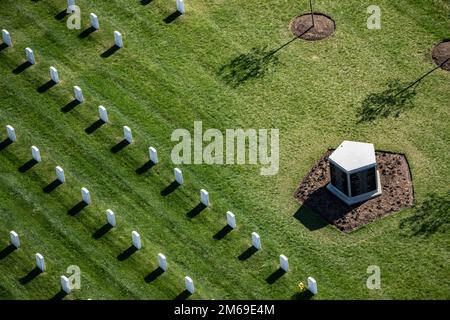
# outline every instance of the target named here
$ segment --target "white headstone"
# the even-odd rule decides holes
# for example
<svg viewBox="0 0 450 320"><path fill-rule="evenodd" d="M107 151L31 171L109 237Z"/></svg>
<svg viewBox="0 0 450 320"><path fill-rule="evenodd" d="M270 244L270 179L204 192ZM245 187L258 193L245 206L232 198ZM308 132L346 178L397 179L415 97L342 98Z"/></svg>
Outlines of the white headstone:
<svg viewBox="0 0 450 320"><path fill-rule="evenodd" d="M97 15L93 13L90 13L90 19L91 27L92 27L97 30L99 30L99 23Z"/></svg>
<svg viewBox="0 0 450 320"><path fill-rule="evenodd" d="M65 293L69 294L71 291L71 287L69 279L65 276L61 276L61 288Z"/></svg>
<svg viewBox="0 0 450 320"><path fill-rule="evenodd" d="M149 155L151 162L153 162L155 164L159 163L158 162L158 156L157 151L154 147L150 147L149 150Z"/></svg>
<svg viewBox="0 0 450 320"><path fill-rule="evenodd" d="M75 4L75 0L67 0L67 5L68 7L76 5Z"/></svg>
<svg viewBox="0 0 450 320"><path fill-rule="evenodd" d="M174 174L176 182L181 185L184 183L184 180L182 172L179 168L175 168L174 170Z"/></svg>
<svg viewBox="0 0 450 320"><path fill-rule="evenodd" d="M26 57L27 61L31 64L34 65L36 63L35 60L34 54L32 49L28 48L25 49Z"/></svg>
<svg viewBox="0 0 450 320"><path fill-rule="evenodd" d="M185 286L187 291L191 294L193 294L195 291L194 283L192 279L190 277L186 276L185 279Z"/></svg>
<svg viewBox="0 0 450 320"><path fill-rule="evenodd" d="M40 162L41 162L41 157L39 149L35 146L32 146L31 148L32 152L32 156L35 161Z"/></svg>
<svg viewBox="0 0 450 320"><path fill-rule="evenodd" d="M308 277L307 282L308 280L308 290L315 295L316 295L318 291L317 288L317 283L315 279L311 277Z"/></svg>
<svg viewBox="0 0 450 320"><path fill-rule="evenodd" d="M116 220L115 215L113 211L109 209L106 210L106 215L108 223L109 224L113 227L116 227Z"/></svg>
<svg viewBox="0 0 450 320"><path fill-rule="evenodd" d="M63 169L59 166L58 165L55 169L56 175L57 175L57 179L62 183L65 183L65 174Z"/></svg>
<svg viewBox="0 0 450 320"><path fill-rule="evenodd" d="M100 105L98 108L99 114L100 119L104 122L107 123L109 122L108 114L106 109L105 107Z"/></svg>
<svg viewBox="0 0 450 320"><path fill-rule="evenodd" d="M160 252L157 256L159 268L160 267L162 270L167 271L167 260L165 256L161 253Z"/></svg>
<svg viewBox="0 0 450 320"><path fill-rule="evenodd" d="M12 43L11 37L8 31L4 29L2 31L2 37L3 41L8 47L12 47L13 46Z"/></svg>
<svg viewBox="0 0 450 320"><path fill-rule="evenodd" d="M203 189L201 189L200 192L201 203L206 206L209 207L210 204L209 199L209 195L207 191Z"/></svg>
<svg viewBox="0 0 450 320"><path fill-rule="evenodd" d="M177 7L177 11L181 13L182 14L186 13L185 12L185 10L184 1L182 0L177 0L176 3Z"/></svg>
<svg viewBox="0 0 450 320"><path fill-rule="evenodd" d="M84 186L81 190L82 200L87 204L91 204L91 198L89 190L86 188Z"/></svg>
<svg viewBox="0 0 450 320"><path fill-rule="evenodd" d="M141 239L139 233L138 233L135 231L133 231L132 234L132 243L135 248L139 250L140 249L142 248Z"/></svg>
<svg viewBox="0 0 450 320"><path fill-rule="evenodd" d="M84 97L81 89L79 86L75 86L73 87L74 93L74 95L75 99L79 101L79 102L83 102L84 101Z"/></svg>
<svg viewBox="0 0 450 320"><path fill-rule="evenodd" d="M39 253L38 253L35 255L36 259L36 267L42 271L43 272L44 272L46 268L45 265L45 261L43 255Z"/></svg>
<svg viewBox="0 0 450 320"><path fill-rule="evenodd" d="M17 140L15 130L11 125L7 125L6 127L8 139L14 142Z"/></svg>
<svg viewBox="0 0 450 320"><path fill-rule="evenodd" d="M290 271L289 270L289 265L288 258L284 255L280 255L279 260L280 258L280 268L286 272Z"/></svg>
<svg viewBox="0 0 450 320"><path fill-rule="evenodd" d="M52 67L49 68L50 74L50 76L53 82L58 83L60 82L59 76L58 72L56 68L52 66Z"/></svg>
<svg viewBox="0 0 450 320"><path fill-rule="evenodd" d="M254 247L258 250L262 249L261 248L261 244L260 237L256 232L253 232L252 235L252 243L253 247Z"/></svg>
<svg viewBox="0 0 450 320"><path fill-rule="evenodd" d="M21 247L20 246L20 242L19 235L14 231L10 231L10 238L11 244L17 248Z"/></svg>
<svg viewBox="0 0 450 320"><path fill-rule="evenodd" d="M130 143L132 143L133 139L132 134L132 132L130 128L126 126L124 126L123 129L124 139L128 141Z"/></svg>
<svg viewBox="0 0 450 320"><path fill-rule="evenodd" d="M124 47L123 46L123 41L121 33L117 31L114 31L114 33L115 45L120 48Z"/></svg>
<svg viewBox="0 0 450 320"><path fill-rule="evenodd" d="M232 212L228 211L226 214L227 220L227 225L234 229L236 228L236 221L235 216Z"/></svg>

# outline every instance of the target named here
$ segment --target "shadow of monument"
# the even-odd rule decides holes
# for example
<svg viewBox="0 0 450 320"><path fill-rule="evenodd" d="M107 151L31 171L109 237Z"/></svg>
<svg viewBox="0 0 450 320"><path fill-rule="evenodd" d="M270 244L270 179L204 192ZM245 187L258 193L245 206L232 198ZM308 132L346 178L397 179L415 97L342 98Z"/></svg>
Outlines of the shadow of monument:
<svg viewBox="0 0 450 320"><path fill-rule="evenodd" d="M162 268L159 267L154 270L148 275L144 278L144 279L146 283L150 283L154 281L165 272L164 271Z"/></svg>
<svg viewBox="0 0 450 320"><path fill-rule="evenodd" d="M279 279L287 272L280 268L279 268L270 275L266 278L266 282L269 284L273 284L274 283Z"/></svg>

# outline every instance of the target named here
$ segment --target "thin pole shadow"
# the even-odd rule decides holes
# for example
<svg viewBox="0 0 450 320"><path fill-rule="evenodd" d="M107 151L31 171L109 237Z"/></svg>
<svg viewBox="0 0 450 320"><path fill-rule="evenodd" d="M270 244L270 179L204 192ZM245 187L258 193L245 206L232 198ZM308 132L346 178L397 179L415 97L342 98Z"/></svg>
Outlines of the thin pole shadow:
<svg viewBox="0 0 450 320"><path fill-rule="evenodd" d="M54 16L56 20L60 21L61 20L65 18L68 14L66 9L65 9Z"/></svg>
<svg viewBox="0 0 450 320"><path fill-rule="evenodd" d="M154 281L165 272L164 271L162 268L159 267L153 271L148 275L144 278L144 279L146 283L150 283Z"/></svg>
<svg viewBox="0 0 450 320"><path fill-rule="evenodd" d="M283 269L279 268L278 269L266 278L266 282L270 284L272 284L276 282L279 279L286 273Z"/></svg>
<svg viewBox="0 0 450 320"><path fill-rule="evenodd" d="M103 120L99 119L98 119L88 127L85 130L85 131L87 134L91 134L95 132L98 129L106 123Z"/></svg>
<svg viewBox="0 0 450 320"><path fill-rule="evenodd" d="M117 153L123 149L130 144L126 139L123 139L123 140L111 148L110 151L113 153Z"/></svg>
<svg viewBox="0 0 450 320"><path fill-rule="evenodd" d="M5 43L1 43L0 46L0 51L2 51L7 48L8 48L8 45Z"/></svg>
<svg viewBox="0 0 450 320"><path fill-rule="evenodd" d="M174 300L187 300L191 295L191 293L187 290L183 290L185 291L182 291L179 295L174 298Z"/></svg>
<svg viewBox="0 0 450 320"><path fill-rule="evenodd" d="M171 184L161 191L161 195L164 196L166 196L170 194L176 190L180 185L177 181L173 181Z"/></svg>
<svg viewBox="0 0 450 320"><path fill-rule="evenodd" d="M60 180L56 179L49 184L43 188L43 192L48 194L55 190L58 186L62 185L62 182Z"/></svg>
<svg viewBox="0 0 450 320"><path fill-rule="evenodd" d="M19 279L19 282L23 285L25 285L30 282L34 279L40 274L43 272L38 268L36 266L35 268L31 270L28 274L23 277Z"/></svg>
<svg viewBox="0 0 450 320"><path fill-rule="evenodd" d="M214 239L219 240L223 239L224 237L230 233L233 229L233 228L228 225L227 225L224 227L216 233L213 237Z"/></svg>
<svg viewBox="0 0 450 320"><path fill-rule="evenodd" d="M10 244L1 251L0 252L0 260L4 259L5 258L17 249L14 245Z"/></svg>
<svg viewBox="0 0 450 320"><path fill-rule="evenodd" d="M248 259L258 251L254 246L251 246L238 256L238 258L239 260L244 261Z"/></svg>
<svg viewBox="0 0 450 320"><path fill-rule="evenodd" d="M291 298L293 300L310 300L313 296L313 294L308 290L302 292L294 294Z"/></svg>
<svg viewBox="0 0 450 320"><path fill-rule="evenodd" d="M19 172L24 173L31 169L34 166L38 163L35 159L31 159L21 166L18 169Z"/></svg>
<svg viewBox="0 0 450 320"><path fill-rule="evenodd" d="M119 261L123 261L127 259L138 250L134 245L132 245L123 252L117 256L117 258Z"/></svg>
<svg viewBox="0 0 450 320"><path fill-rule="evenodd" d="M154 0L140 0L140 4L144 6L149 4Z"/></svg>
<svg viewBox="0 0 450 320"><path fill-rule="evenodd" d="M1 142L0 145L0 151L1 151L13 143L13 141L8 138L7 138Z"/></svg>
<svg viewBox="0 0 450 320"><path fill-rule="evenodd" d="M88 204L86 202L82 201L81 201L75 205L75 206L68 210L68 214L72 216L74 216L81 212Z"/></svg>
<svg viewBox="0 0 450 320"><path fill-rule="evenodd" d="M200 203L198 205L188 212L187 213L186 215L190 218L193 218L200 214L206 207L204 204Z"/></svg>
<svg viewBox="0 0 450 320"><path fill-rule="evenodd" d="M83 39L87 37L92 33L96 31L96 29L94 27L90 26L90 27L82 31L78 36L78 38Z"/></svg>
<svg viewBox="0 0 450 320"><path fill-rule="evenodd" d="M114 54L116 52L120 49L120 47L116 45L113 45L112 47L108 49L104 52L101 55L102 58L107 58Z"/></svg>
<svg viewBox="0 0 450 320"><path fill-rule="evenodd" d="M135 170L135 172L139 175L141 175L145 173L151 169L155 164L151 161L150 160L144 164L140 167Z"/></svg>
<svg viewBox="0 0 450 320"><path fill-rule="evenodd" d="M63 300L67 295L67 293L65 291L61 290L51 298L48 300Z"/></svg>
<svg viewBox="0 0 450 320"><path fill-rule="evenodd" d="M76 99L74 99L63 107L61 109L62 112L67 113L74 109L74 108L80 104L82 103Z"/></svg>
<svg viewBox="0 0 450 320"><path fill-rule="evenodd" d="M52 80L50 80L48 81L36 89L40 93L44 93L50 89L57 84L57 83Z"/></svg>
<svg viewBox="0 0 450 320"><path fill-rule="evenodd" d="M95 239L100 239L102 237L112 229L113 229L113 226L108 223L107 223L104 225L93 234L92 237Z"/></svg>
<svg viewBox="0 0 450 320"><path fill-rule="evenodd" d="M172 13L163 20L166 24L169 24L173 22L179 17L182 15L179 11L176 11Z"/></svg>
<svg viewBox="0 0 450 320"><path fill-rule="evenodd" d="M16 75L21 73L31 66L33 65L29 62L27 61L23 63L17 67L12 71Z"/></svg>

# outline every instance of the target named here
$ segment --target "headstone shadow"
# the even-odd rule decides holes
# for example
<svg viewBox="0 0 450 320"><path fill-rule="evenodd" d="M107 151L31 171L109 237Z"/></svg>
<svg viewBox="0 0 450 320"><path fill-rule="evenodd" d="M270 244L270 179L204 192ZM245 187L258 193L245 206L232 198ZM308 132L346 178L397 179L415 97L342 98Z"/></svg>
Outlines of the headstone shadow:
<svg viewBox="0 0 450 320"><path fill-rule="evenodd" d="M0 143L0 151L1 151L6 148L14 142L8 138L7 138L1 142Z"/></svg>
<svg viewBox="0 0 450 320"><path fill-rule="evenodd" d="M113 226L108 223L105 223L100 229L96 230L92 236L95 239L99 239L105 235L112 229L113 229Z"/></svg>
<svg viewBox="0 0 450 320"><path fill-rule="evenodd" d="M43 188L43 192L48 194L55 190L58 186L62 185L62 182L58 179L56 179L49 184Z"/></svg>
<svg viewBox="0 0 450 320"><path fill-rule="evenodd" d="M199 203L198 205L188 212L187 213L186 215L190 218L193 218L200 214L201 212L207 208L203 203Z"/></svg>
<svg viewBox="0 0 450 320"><path fill-rule="evenodd" d="M127 259L137 251L139 250L134 246L132 245L123 252L118 255L117 258L119 261L123 261Z"/></svg>
<svg viewBox="0 0 450 320"><path fill-rule="evenodd" d="M308 290L307 290L294 294L291 298L291 300L310 300L314 295Z"/></svg>
<svg viewBox="0 0 450 320"><path fill-rule="evenodd" d="M50 80L48 81L36 89L40 93L44 93L50 89L57 84L57 83L52 80Z"/></svg>
<svg viewBox="0 0 450 320"><path fill-rule="evenodd" d="M191 295L191 293L187 290L183 290L180 294L175 297L174 300L187 300Z"/></svg>
<svg viewBox="0 0 450 320"><path fill-rule="evenodd" d="M23 72L28 68L32 66L33 65L29 62L27 61L23 63L14 69L13 70L12 72L17 75Z"/></svg>
<svg viewBox="0 0 450 320"><path fill-rule="evenodd" d="M268 284L272 284L274 283L279 279L287 272L280 268L279 268L265 279Z"/></svg>
<svg viewBox="0 0 450 320"><path fill-rule="evenodd" d="M17 249L14 245L10 244L1 251L0 252L0 260L4 259L5 258L15 251Z"/></svg>
<svg viewBox="0 0 450 320"><path fill-rule="evenodd" d="M87 134L91 134L95 132L98 129L106 123L103 120L99 119L98 119L88 127L85 130L85 131Z"/></svg>
<svg viewBox="0 0 450 320"><path fill-rule="evenodd" d="M135 170L135 172L139 175L141 175L145 173L151 169L155 164L150 160L149 160L140 167Z"/></svg>
<svg viewBox="0 0 450 320"><path fill-rule="evenodd" d="M81 212L84 208L88 206L87 202L81 201L80 202L75 205L75 206L68 210L68 214L72 216L74 216Z"/></svg>
<svg viewBox="0 0 450 320"><path fill-rule="evenodd" d="M22 173L24 173L31 169L33 167L38 163L35 159L31 159L18 168L18 171Z"/></svg>
<svg viewBox="0 0 450 320"><path fill-rule="evenodd" d="M213 236L214 239L219 240L223 239L224 237L230 233L230 232L234 229L228 225L226 225Z"/></svg>
<svg viewBox="0 0 450 320"><path fill-rule="evenodd" d="M164 271L162 268L158 267L145 277L144 279L146 283L150 283L154 281L165 272Z"/></svg>
<svg viewBox="0 0 450 320"><path fill-rule="evenodd" d="M96 29L94 27L90 26L90 27L82 31L78 36L78 38L83 39L87 37L92 33L96 31Z"/></svg>
<svg viewBox="0 0 450 320"><path fill-rule="evenodd" d="M140 0L140 4L144 6L149 4L154 0Z"/></svg>
<svg viewBox="0 0 450 320"><path fill-rule="evenodd" d="M164 19L163 21L167 24L169 24L173 22L179 17L182 15L179 11L175 11L165 18Z"/></svg>
<svg viewBox="0 0 450 320"><path fill-rule="evenodd" d="M180 185L177 181L174 181L160 192L162 196L166 196L174 192Z"/></svg>
<svg viewBox="0 0 450 320"><path fill-rule="evenodd" d="M251 246L238 256L238 258L240 261L244 261L248 259L255 254L258 250L253 246Z"/></svg>
<svg viewBox="0 0 450 320"><path fill-rule="evenodd" d="M114 45L101 54L102 59L103 58L107 58L111 56L115 53L120 49L120 47L116 45Z"/></svg>
<svg viewBox="0 0 450 320"><path fill-rule="evenodd" d="M52 297L48 300L58 301L59 300L63 300L68 294L64 291L62 289Z"/></svg>
<svg viewBox="0 0 450 320"><path fill-rule="evenodd" d="M116 153L120 152L122 150L127 146L130 144L126 139L124 139L118 143L111 148L110 151L115 154Z"/></svg>
<svg viewBox="0 0 450 320"><path fill-rule="evenodd" d="M65 113L67 113L74 109L77 106L81 104L81 102L79 100L75 99L73 100L61 108L61 111Z"/></svg>
<svg viewBox="0 0 450 320"><path fill-rule="evenodd" d="M65 18L68 14L66 9L64 9L64 10L60 12L54 16L56 20L60 21L61 20Z"/></svg>
<svg viewBox="0 0 450 320"><path fill-rule="evenodd" d="M7 48L8 48L8 45L5 43L1 43L0 46L0 51L2 51Z"/></svg>
<svg viewBox="0 0 450 320"><path fill-rule="evenodd" d="M30 282L34 279L43 272L38 268L36 266L35 268L31 270L28 274L23 277L19 279L19 282L23 285L25 285Z"/></svg>

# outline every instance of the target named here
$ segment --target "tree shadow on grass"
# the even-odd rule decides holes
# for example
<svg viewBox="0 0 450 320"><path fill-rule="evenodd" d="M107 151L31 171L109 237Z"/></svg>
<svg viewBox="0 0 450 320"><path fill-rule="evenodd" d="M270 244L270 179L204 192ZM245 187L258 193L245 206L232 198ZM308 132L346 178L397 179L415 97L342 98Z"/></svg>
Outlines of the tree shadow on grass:
<svg viewBox="0 0 450 320"><path fill-rule="evenodd" d="M38 268L36 266L35 268L31 270L28 274L23 277L19 279L19 282L23 285L25 285L30 282L34 279L43 272Z"/></svg>
<svg viewBox="0 0 450 320"><path fill-rule="evenodd" d="M388 81L387 85L387 89L381 92L369 94L364 100L357 112L358 114L358 123L374 121L379 118L386 118L391 116L398 117L403 112L413 108L414 106L413 99L416 95L416 87L407 89L407 85L401 83L398 79Z"/></svg>
<svg viewBox="0 0 450 320"><path fill-rule="evenodd" d="M162 268L158 267L145 277L144 279L146 283L150 283L154 281L165 272L164 271Z"/></svg>
<svg viewBox="0 0 450 320"><path fill-rule="evenodd" d="M399 227L403 236L429 236L437 232L445 232L450 230L450 189L445 195L441 195L434 193L428 195L422 204L414 209L414 214L400 221Z"/></svg>
<svg viewBox="0 0 450 320"><path fill-rule="evenodd" d="M15 251L17 249L14 245L10 244L1 251L0 252L0 260L4 259L5 258Z"/></svg>

